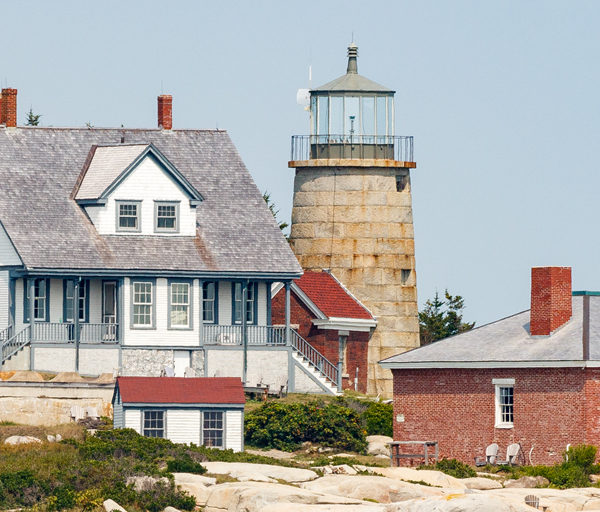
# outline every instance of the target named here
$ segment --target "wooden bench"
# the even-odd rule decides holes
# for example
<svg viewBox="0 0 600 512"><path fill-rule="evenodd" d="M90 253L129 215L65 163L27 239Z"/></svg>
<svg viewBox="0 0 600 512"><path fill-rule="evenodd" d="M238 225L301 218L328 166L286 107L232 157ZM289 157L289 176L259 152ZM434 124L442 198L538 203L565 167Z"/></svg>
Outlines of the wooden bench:
<svg viewBox="0 0 600 512"><path fill-rule="evenodd" d="M438 461L439 451L437 441L394 441L390 443L390 452L391 466L400 466L400 459L405 458L424 458L424 464L429 465L429 458L433 458L434 463ZM402 447L418 446L422 447L422 451L417 453L410 453L400 452ZM434 449L433 454L430 453L430 448Z"/></svg>

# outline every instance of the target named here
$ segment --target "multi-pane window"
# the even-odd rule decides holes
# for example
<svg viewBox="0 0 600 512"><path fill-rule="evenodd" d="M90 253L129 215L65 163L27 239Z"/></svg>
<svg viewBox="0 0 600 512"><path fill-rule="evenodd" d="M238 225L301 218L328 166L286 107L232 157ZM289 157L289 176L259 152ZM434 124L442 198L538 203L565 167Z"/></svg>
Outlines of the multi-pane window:
<svg viewBox="0 0 600 512"><path fill-rule="evenodd" d="M513 428L514 422L514 386L515 380L512 378L505 378L503 379L493 379L493 383L495 386L495 428Z"/></svg>
<svg viewBox="0 0 600 512"><path fill-rule="evenodd" d="M136 202L117 202L118 212L118 219L117 226L119 231L140 231L140 204Z"/></svg>
<svg viewBox="0 0 600 512"><path fill-rule="evenodd" d="M147 437L157 437L161 438L165 437L165 430L164 411L154 410L147 410L143 412L143 435Z"/></svg>
<svg viewBox="0 0 600 512"><path fill-rule="evenodd" d="M216 323L217 319L216 310L216 282L203 282L203 321L207 323Z"/></svg>
<svg viewBox="0 0 600 512"><path fill-rule="evenodd" d="M500 419L502 423L513 423L514 415L514 389L511 385L511 387L499 387L499 394Z"/></svg>
<svg viewBox="0 0 600 512"><path fill-rule="evenodd" d="M46 321L48 320L46 316L48 303L47 302L47 281L44 279L34 279L34 321ZM24 283L26 290L24 305L25 321L29 321L30 280L25 280Z"/></svg>
<svg viewBox="0 0 600 512"><path fill-rule="evenodd" d="M251 324L255 323L255 303L256 283L251 282L247 284L246 303L246 323ZM242 300L243 292L242 283L234 283L233 290L234 299L233 302L233 317L234 323L242 323Z"/></svg>
<svg viewBox="0 0 600 512"><path fill-rule="evenodd" d="M155 203L155 231L161 231L174 232L178 231L178 204L174 203Z"/></svg>
<svg viewBox="0 0 600 512"><path fill-rule="evenodd" d="M205 411L203 414L202 437L204 446L211 447L215 447L224 448L224 420L222 411Z"/></svg>
<svg viewBox="0 0 600 512"><path fill-rule="evenodd" d="M171 327L190 327L190 283L171 283L170 312L170 323Z"/></svg>
<svg viewBox="0 0 600 512"><path fill-rule="evenodd" d="M141 282L133 282L132 298L133 314L133 325L141 327L152 327L153 321L153 299L152 282Z"/></svg>
<svg viewBox="0 0 600 512"><path fill-rule="evenodd" d="M74 321L74 308L75 286L74 282L67 279L65 289L65 321ZM80 321L86 321L86 317L85 315L86 311L87 289L87 283L83 280L79 286L79 304L78 302L79 318Z"/></svg>

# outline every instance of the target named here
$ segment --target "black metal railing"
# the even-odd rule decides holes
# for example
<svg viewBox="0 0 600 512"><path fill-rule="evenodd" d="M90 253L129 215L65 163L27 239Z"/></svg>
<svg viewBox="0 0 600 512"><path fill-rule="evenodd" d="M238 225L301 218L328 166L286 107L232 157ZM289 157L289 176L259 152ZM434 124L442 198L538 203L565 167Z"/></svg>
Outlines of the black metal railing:
<svg viewBox="0 0 600 512"><path fill-rule="evenodd" d="M386 159L407 162L413 162L413 136L385 136L363 135L296 135L292 136L291 151L291 161L301 161L313 159Z"/></svg>

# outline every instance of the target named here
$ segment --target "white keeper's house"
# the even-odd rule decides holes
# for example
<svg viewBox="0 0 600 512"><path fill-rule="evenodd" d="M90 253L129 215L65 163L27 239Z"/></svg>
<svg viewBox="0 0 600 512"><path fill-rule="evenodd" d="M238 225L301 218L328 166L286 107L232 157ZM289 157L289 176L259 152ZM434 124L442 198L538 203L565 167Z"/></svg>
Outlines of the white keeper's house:
<svg viewBox="0 0 600 512"><path fill-rule="evenodd" d="M261 383L293 390L335 392L331 377L320 371L324 358L301 339L289 325L289 306L285 325L271 324L271 286L284 282L289 304L289 284L303 272L227 133L220 130L171 130L171 95L158 97L158 129L25 127L16 125L16 89L3 89L0 99L0 316L1 370L26 369L41 371L77 371L86 376L110 372L133 376L158 376L162 373L178 376L235 376L252 385Z"/></svg>

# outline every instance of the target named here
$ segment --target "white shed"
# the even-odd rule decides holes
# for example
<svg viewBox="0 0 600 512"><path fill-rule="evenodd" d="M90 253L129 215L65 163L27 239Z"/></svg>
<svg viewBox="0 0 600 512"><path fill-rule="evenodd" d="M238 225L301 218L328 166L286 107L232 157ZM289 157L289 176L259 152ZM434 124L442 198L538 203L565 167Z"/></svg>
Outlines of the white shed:
<svg viewBox="0 0 600 512"><path fill-rule="evenodd" d="M169 377L117 377L113 398L114 428L130 428L145 436L166 438L176 443L193 443L210 447L243 451L243 430L245 397L241 380L233 377L193 378Z"/></svg>

